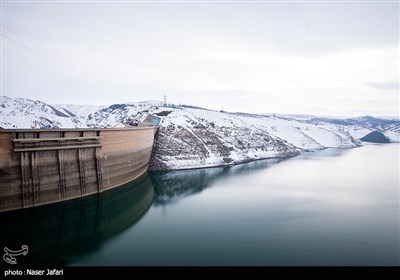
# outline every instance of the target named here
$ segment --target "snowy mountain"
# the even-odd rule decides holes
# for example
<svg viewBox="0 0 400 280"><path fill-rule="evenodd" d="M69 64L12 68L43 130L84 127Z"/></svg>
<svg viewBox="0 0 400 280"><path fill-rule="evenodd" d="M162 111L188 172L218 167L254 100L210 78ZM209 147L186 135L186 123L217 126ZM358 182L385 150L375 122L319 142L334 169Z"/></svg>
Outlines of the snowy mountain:
<svg viewBox="0 0 400 280"><path fill-rule="evenodd" d="M299 149L291 143L269 132L267 128L261 124L257 123L258 119L253 118L247 119L230 114L201 109L181 108L164 108L160 107L151 113L164 117L156 139L155 152L151 166L155 169L184 169L190 167L204 167L225 165L265 158L287 157L299 154Z"/></svg>
<svg viewBox="0 0 400 280"><path fill-rule="evenodd" d="M339 125L343 126L347 130L355 137L359 139L371 132L377 131L383 134L393 142L400 142L400 118L377 118L370 116L365 116L361 117L340 119L328 118L312 117L307 121L314 124L328 124Z"/></svg>
<svg viewBox="0 0 400 280"><path fill-rule="evenodd" d="M20 98L10 98L3 95L0 107L0 127L7 128L48 128L71 127L79 127L81 124L81 120L77 117L73 117L62 108L58 106L53 106L40 101Z"/></svg>
<svg viewBox="0 0 400 280"><path fill-rule="evenodd" d="M305 150L314 150L329 147L356 147L361 145L359 139L373 131L379 131L394 142L400 142L400 120L376 118L367 116L358 118L326 118L304 115L300 116L290 115L231 113L214 111L191 106L171 106L161 107L155 101L117 104L109 106L77 105L50 105L40 101L35 101L27 99L3 97L0 107L0 127L7 128L86 128L125 127L134 125L143 121L149 113L163 118L156 138L154 155L150 167L154 169L180 169L205 167L225 165L265 158L278 158L296 155Z"/></svg>

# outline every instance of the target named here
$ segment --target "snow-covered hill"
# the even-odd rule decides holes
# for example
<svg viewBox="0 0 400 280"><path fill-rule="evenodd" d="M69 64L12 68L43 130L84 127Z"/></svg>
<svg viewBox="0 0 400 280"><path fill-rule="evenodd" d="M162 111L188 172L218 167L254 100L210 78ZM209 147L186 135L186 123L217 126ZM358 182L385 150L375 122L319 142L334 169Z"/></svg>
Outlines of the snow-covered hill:
<svg viewBox="0 0 400 280"><path fill-rule="evenodd" d="M152 169L177 169L205 167L230 164L264 158L271 158L293 156L304 150L322 149L328 147L356 147L361 144L358 139L375 130L379 131L386 135L391 141L400 142L400 121L393 119L382 119L370 117L365 117L345 119L323 118L312 116L278 115L270 114L260 115L240 113L227 113L186 106L158 106L157 102L143 102L116 104L109 106L77 105L50 105L40 101L35 101L27 99L3 97L0 107L0 127L7 128L67 128L76 127L87 128L132 126L142 121L150 113L163 118L156 140L155 151L151 165Z"/></svg>
<svg viewBox="0 0 400 280"><path fill-rule="evenodd" d="M269 133L266 127L257 123L257 119L246 119L230 114L207 110L186 108L158 108L152 112L156 115L163 116L163 120L159 130L155 148L155 154L152 162L151 167L155 169L182 169L190 167L203 167L224 165L264 158L271 158L292 156L299 154L299 149L295 146L284 139L282 139L271 133Z"/></svg>
<svg viewBox="0 0 400 280"><path fill-rule="evenodd" d="M81 120L76 117L72 117L58 106L53 106L40 101L20 98L11 98L4 96L1 98L0 111L0 127L7 128L47 128L70 127L79 127L81 124Z"/></svg>

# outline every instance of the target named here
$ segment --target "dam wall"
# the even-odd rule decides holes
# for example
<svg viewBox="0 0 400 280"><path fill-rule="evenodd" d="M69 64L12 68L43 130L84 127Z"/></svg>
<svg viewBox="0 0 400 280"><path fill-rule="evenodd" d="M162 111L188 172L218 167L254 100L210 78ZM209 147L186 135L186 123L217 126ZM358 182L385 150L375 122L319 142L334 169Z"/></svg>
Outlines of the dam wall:
<svg viewBox="0 0 400 280"><path fill-rule="evenodd" d="M146 172L151 155L156 127L136 127L134 128L108 129L60 129L0 130L0 212L9 210L27 208L82 197L117 187L135 179Z"/></svg>

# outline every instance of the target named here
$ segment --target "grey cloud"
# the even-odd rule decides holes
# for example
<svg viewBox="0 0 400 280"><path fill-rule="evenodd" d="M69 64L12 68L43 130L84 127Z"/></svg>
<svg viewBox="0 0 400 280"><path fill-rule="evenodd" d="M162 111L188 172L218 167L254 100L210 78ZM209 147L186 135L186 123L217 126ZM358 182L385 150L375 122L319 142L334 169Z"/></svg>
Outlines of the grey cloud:
<svg viewBox="0 0 400 280"><path fill-rule="evenodd" d="M367 86L373 88L377 89L390 90L399 90L399 81L390 81L388 82L374 82L366 83Z"/></svg>

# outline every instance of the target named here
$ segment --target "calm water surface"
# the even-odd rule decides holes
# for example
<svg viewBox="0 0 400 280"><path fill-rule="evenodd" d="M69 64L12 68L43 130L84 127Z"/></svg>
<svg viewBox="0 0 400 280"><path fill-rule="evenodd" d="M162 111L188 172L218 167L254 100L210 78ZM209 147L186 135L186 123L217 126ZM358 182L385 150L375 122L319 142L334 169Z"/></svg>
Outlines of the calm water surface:
<svg viewBox="0 0 400 280"><path fill-rule="evenodd" d="M331 149L305 154L287 160L266 160L231 167L186 171L164 172L154 172L122 188L100 195L69 202L9 213L1 213L2 229L2 245L17 248L26 243L30 250L27 256L19 259L26 264L101 265L326 265L400 265L399 192L399 144L375 145L371 144L356 149Z"/></svg>

